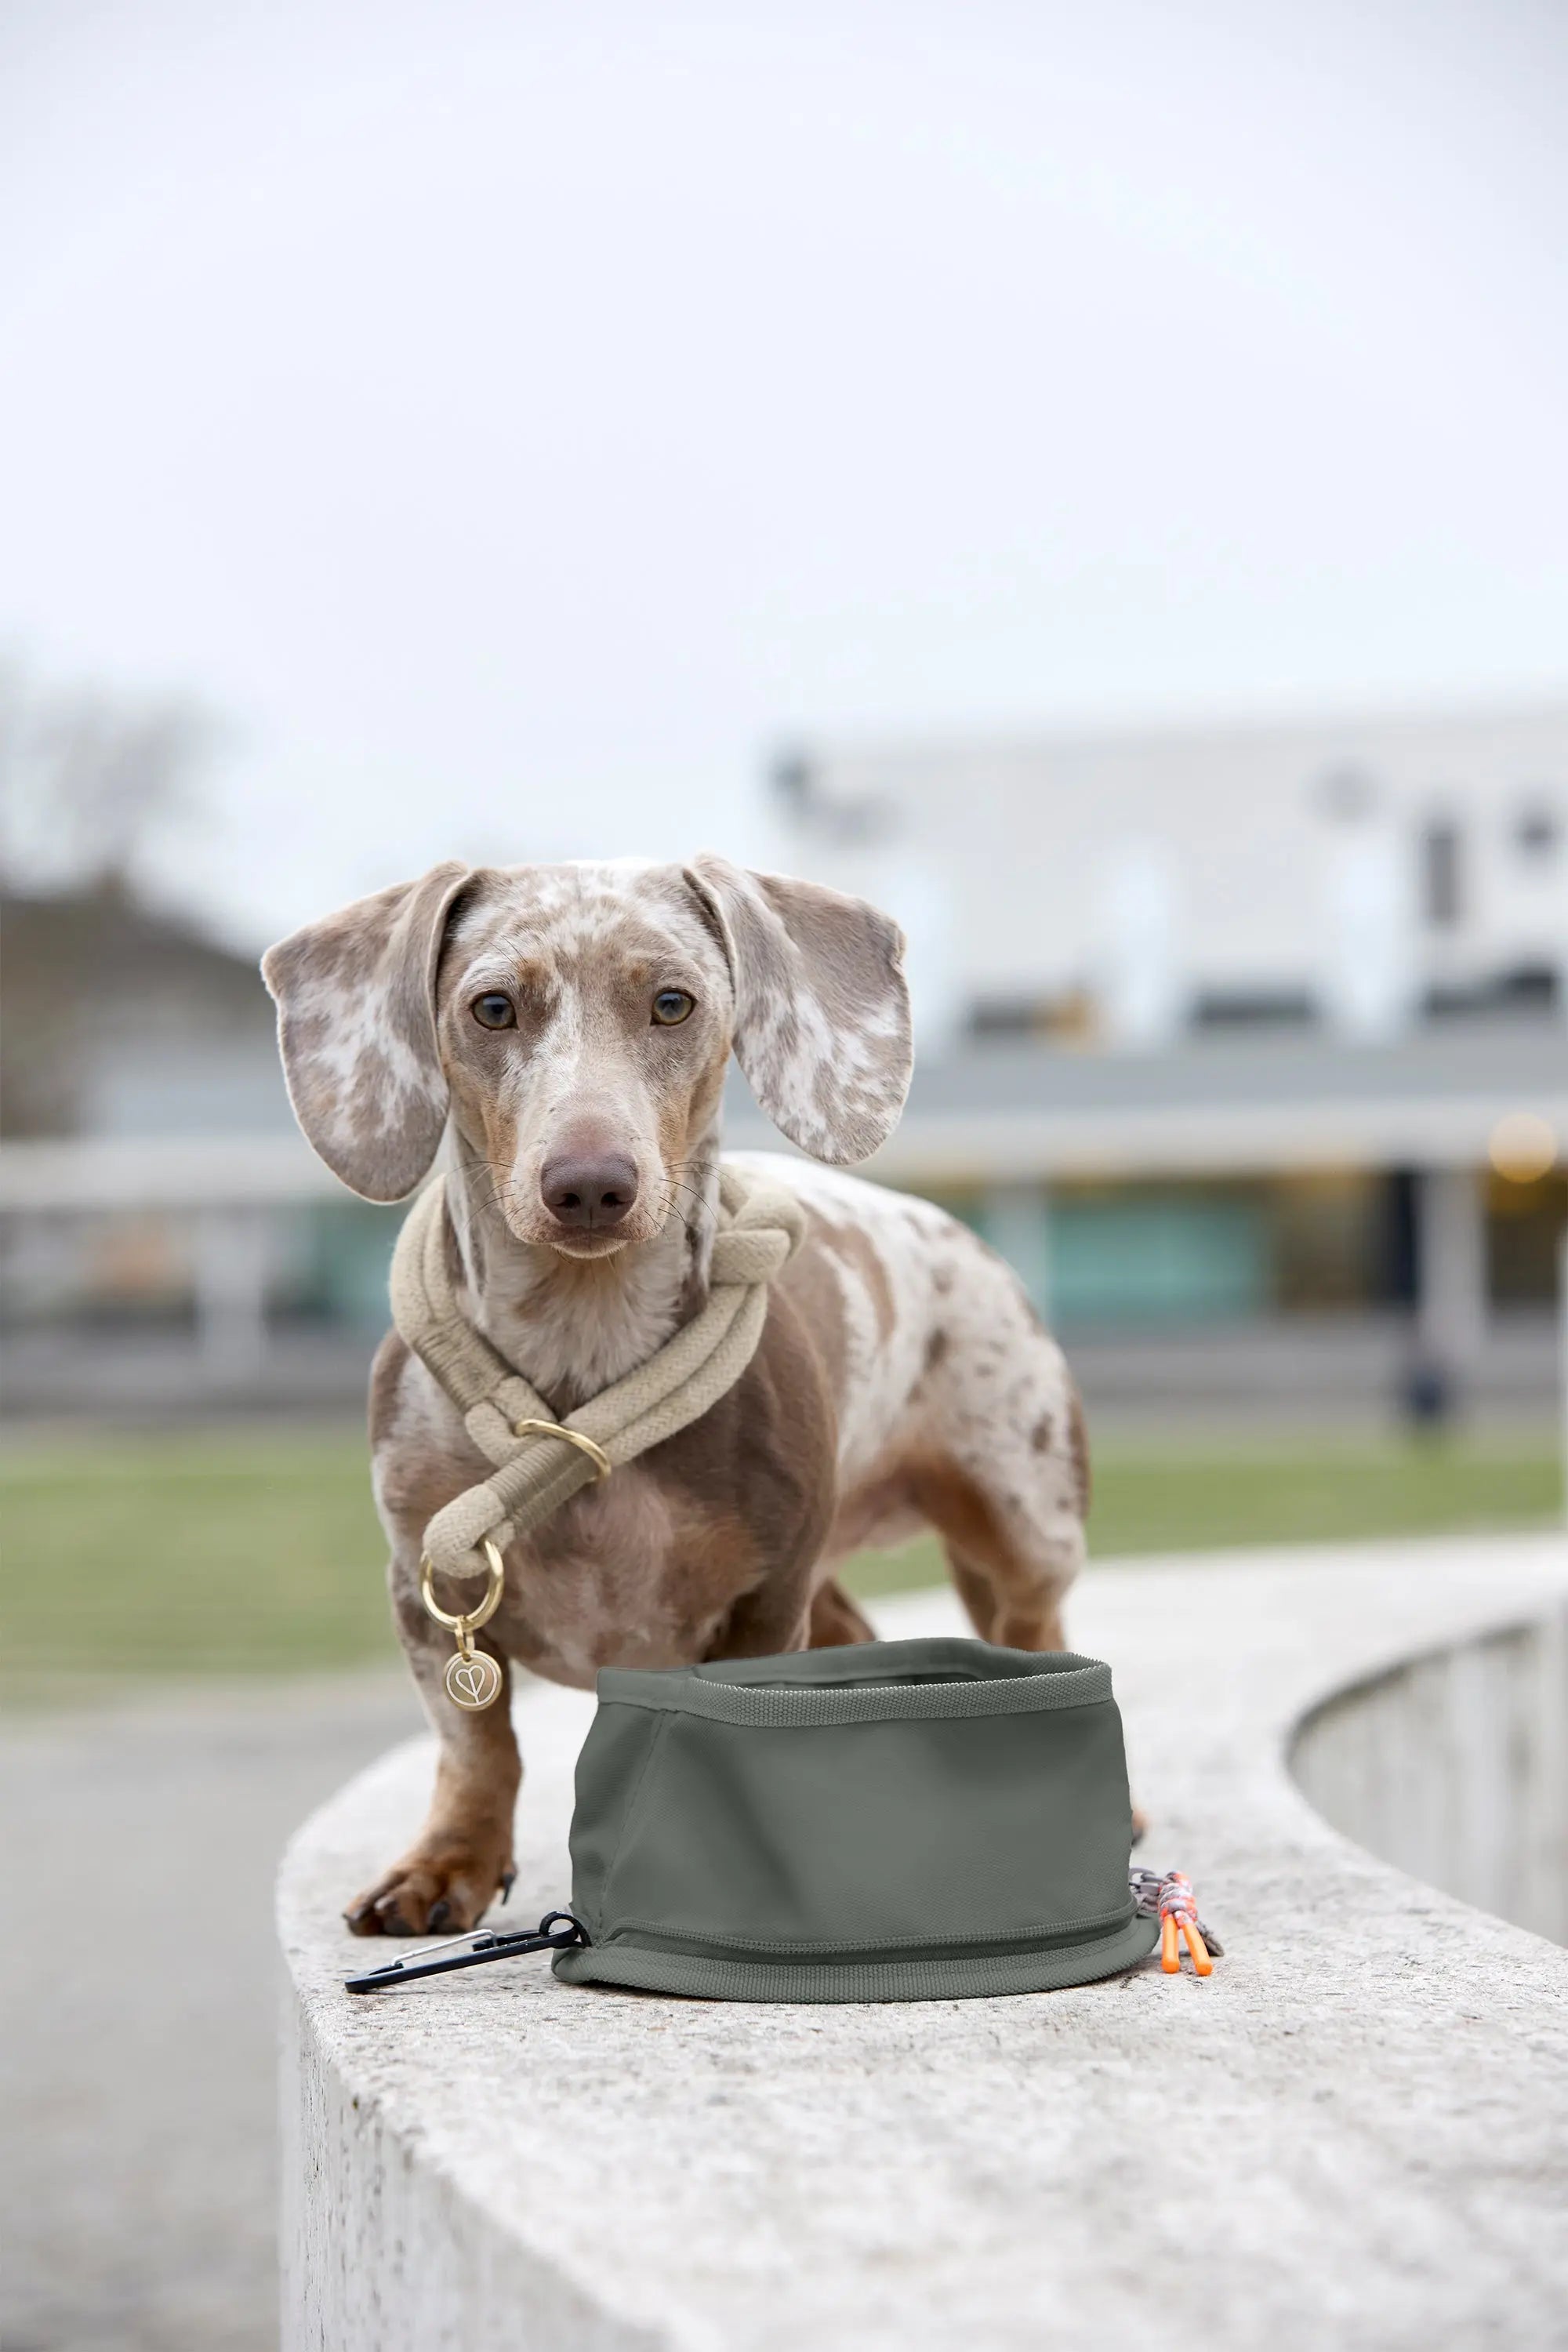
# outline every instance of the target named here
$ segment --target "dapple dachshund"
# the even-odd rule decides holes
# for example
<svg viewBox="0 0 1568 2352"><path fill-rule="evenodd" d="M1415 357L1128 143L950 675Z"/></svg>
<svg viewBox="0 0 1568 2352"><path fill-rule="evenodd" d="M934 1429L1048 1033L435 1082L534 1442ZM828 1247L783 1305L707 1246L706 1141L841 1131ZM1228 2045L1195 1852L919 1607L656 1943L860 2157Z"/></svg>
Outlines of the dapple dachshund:
<svg viewBox="0 0 1568 2352"><path fill-rule="evenodd" d="M442 1693L448 1644L419 1600L420 1535L431 1515L489 1472L445 1393L395 1334L382 1345L373 1372L370 1417L376 1500L390 1545L395 1621L441 1748L434 1805L414 1845L348 1909L358 1934L467 1929L509 1878L521 1765L505 1692L506 1660L584 1688L603 1665L656 1667L869 1639L870 1629L833 1573L847 1554L935 1528L968 1613L984 1638L1040 1651L1063 1647L1058 1604L1083 1558L1088 1470L1081 1414L1062 1359L1007 1266L942 1209L832 1171L871 1155L897 1123L911 1073L910 1029L898 927L868 903L704 855L690 863L477 868L452 862L298 930L264 958L293 1108L313 1149L354 1192L390 1203L422 1183L447 1131L454 1280L476 1326L563 1415L643 1361L703 1304L715 1213L721 1100L731 1050L768 1118L811 1160L769 1156L759 1164L805 1204L807 1239L773 1287L763 1337L748 1370L706 1416L574 1497L506 1554L506 1596L482 1639L502 1665L502 1701L480 1715L458 1711Z"/></svg>

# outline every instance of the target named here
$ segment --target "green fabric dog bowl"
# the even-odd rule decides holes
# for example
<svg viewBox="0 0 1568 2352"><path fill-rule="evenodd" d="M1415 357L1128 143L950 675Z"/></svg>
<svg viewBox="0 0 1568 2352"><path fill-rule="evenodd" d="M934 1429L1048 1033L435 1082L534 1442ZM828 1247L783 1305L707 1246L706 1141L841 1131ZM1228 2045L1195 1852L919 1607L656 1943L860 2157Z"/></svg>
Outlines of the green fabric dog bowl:
<svg viewBox="0 0 1568 2352"><path fill-rule="evenodd" d="M960 1638L871 1643L663 1672L607 1670L598 1676L598 1708L579 1759L572 1838L573 1907L594 1940L553 1958L561 1979L702 1997L778 2001L891 2000L1020 1993L1089 1981L1139 1962L1158 1940L1158 1922L1137 1914L1128 1885L1131 1810L1121 1721L1107 1665L1071 1654L1036 1654Z"/></svg>

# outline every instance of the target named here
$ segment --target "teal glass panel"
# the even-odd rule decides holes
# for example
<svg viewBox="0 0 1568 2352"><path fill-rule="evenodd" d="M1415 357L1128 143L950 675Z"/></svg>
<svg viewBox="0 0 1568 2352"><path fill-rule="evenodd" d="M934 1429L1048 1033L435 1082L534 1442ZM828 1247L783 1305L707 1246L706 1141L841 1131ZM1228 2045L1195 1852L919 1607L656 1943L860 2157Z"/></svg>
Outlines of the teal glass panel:
<svg viewBox="0 0 1568 2352"><path fill-rule="evenodd" d="M1056 1202L1050 1216L1052 1319L1057 1328L1123 1327L1240 1318L1267 1312L1273 1299L1269 1224L1262 1204L1245 1200L1158 1197Z"/></svg>
<svg viewBox="0 0 1568 2352"><path fill-rule="evenodd" d="M405 1212L401 1206L384 1208L346 1200L314 1204L310 1212L310 1231L299 1304L332 1323L368 1331L386 1328L390 1322L387 1286L392 1253Z"/></svg>

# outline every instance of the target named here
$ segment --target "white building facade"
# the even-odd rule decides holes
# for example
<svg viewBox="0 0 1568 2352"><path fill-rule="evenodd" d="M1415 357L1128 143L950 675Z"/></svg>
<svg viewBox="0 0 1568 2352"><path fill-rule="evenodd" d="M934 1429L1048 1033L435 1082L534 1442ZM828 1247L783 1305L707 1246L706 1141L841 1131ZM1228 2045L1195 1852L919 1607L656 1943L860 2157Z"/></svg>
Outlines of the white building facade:
<svg viewBox="0 0 1568 2352"><path fill-rule="evenodd" d="M1082 1335L1265 1327L1342 1317L1380 1328L1408 1391L1463 1394L1503 1338L1537 1322L1537 1370L1515 1387L1552 1407L1549 1327L1568 1196L1568 704L1500 712L893 747L822 747L776 763L773 797L782 866L887 905L908 929L921 1063L902 1129L871 1172L951 1198L1016 1262L1042 1307Z"/></svg>
<svg viewBox="0 0 1568 2352"><path fill-rule="evenodd" d="M1563 1003L1568 994L1568 704L1517 711L893 747L826 747L778 763L776 807L785 863L903 911L930 1035L953 1024L1085 1031L1105 1043L1154 1045L1194 1025L1320 1021L1347 1035L1384 1039L1427 1015Z"/></svg>

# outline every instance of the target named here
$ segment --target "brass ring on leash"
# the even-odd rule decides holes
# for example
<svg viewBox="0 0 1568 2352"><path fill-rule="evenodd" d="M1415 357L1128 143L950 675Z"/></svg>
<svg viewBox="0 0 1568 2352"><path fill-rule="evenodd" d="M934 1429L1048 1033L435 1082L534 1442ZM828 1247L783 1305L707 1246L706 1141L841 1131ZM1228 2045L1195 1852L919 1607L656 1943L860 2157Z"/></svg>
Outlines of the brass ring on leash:
<svg viewBox="0 0 1568 2352"><path fill-rule="evenodd" d="M449 1700L463 1710L477 1713L491 1705L503 1686L500 1664L488 1653L474 1650L471 1635L489 1621L499 1605L504 1590L504 1565L499 1548L488 1536L480 1540L489 1577L484 1597L472 1612L455 1614L444 1611L436 1601L433 1591L434 1567L426 1555L420 1561L420 1589L424 1606L433 1620L457 1633L457 1649L445 1668L444 1684Z"/></svg>
<svg viewBox="0 0 1568 2352"><path fill-rule="evenodd" d="M596 1442L584 1433L560 1423L540 1419L524 1419L512 1425L514 1436L537 1435L563 1439L587 1455L594 1464L600 1482L609 1477L615 1465Z"/></svg>
<svg viewBox="0 0 1568 2352"><path fill-rule="evenodd" d="M433 1591L434 1566L426 1555L420 1562L421 1596L427 1612L437 1623L461 1633L470 1633L486 1624L498 1608L504 1590L504 1565L499 1549L489 1537L481 1538L479 1547L485 1554L489 1574L487 1591L477 1608L465 1612L448 1613L435 1601Z"/></svg>

